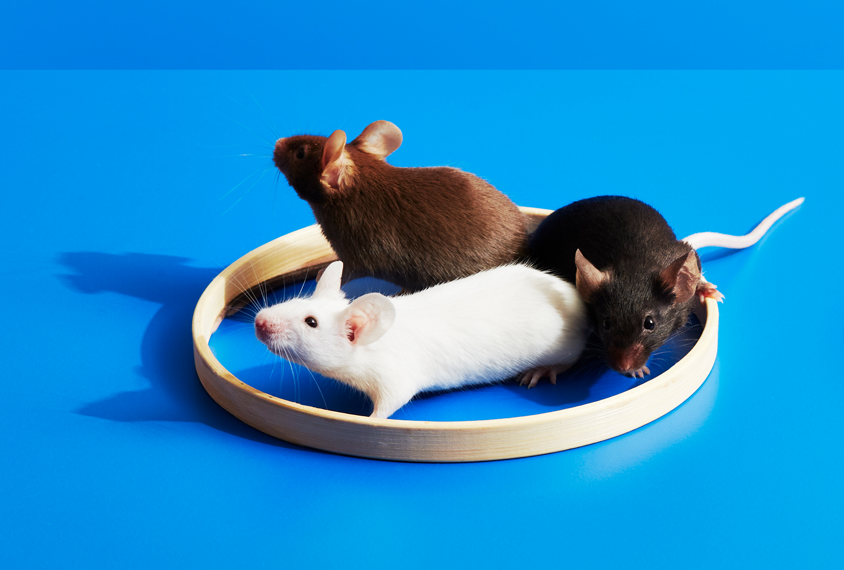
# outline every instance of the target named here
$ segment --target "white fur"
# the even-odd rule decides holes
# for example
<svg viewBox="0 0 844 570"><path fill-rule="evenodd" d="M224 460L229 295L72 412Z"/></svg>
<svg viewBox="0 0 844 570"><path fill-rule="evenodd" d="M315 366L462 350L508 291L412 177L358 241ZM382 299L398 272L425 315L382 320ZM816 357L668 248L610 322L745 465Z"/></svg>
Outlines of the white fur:
<svg viewBox="0 0 844 570"><path fill-rule="evenodd" d="M743 236L736 236L711 232L703 232L691 235L682 239L696 250L706 247L719 247L731 249L743 249L751 246L758 242L771 226L785 214L801 205L805 200L801 197L782 206L768 216L749 233Z"/></svg>
<svg viewBox="0 0 844 570"><path fill-rule="evenodd" d="M387 418L419 392L500 381L530 369L575 363L584 347L587 323L585 307L572 284L524 265L503 266L410 295L388 298L379 294L368 294L349 304L340 288L341 262L335 262L326 269L312 297L293 299L262 310L259 314L272 323L275 331L266 343L271 351L321 374L359 389L372 399L374 406L373 417ZM350 341L346 332L348 322L355 322L360 336ZM309 315L318 320L318 328L310 328L304 321Z"/></svg>

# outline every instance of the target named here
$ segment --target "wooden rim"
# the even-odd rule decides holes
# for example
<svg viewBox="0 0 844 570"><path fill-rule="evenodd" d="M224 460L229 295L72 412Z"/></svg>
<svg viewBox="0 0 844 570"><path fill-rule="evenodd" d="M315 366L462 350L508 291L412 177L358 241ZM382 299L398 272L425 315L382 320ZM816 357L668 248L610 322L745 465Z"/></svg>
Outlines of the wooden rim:
<svg viewBox="0 0 844 570"><path fill-rule="evenodd" d="M636 429L668 413L692 395L704 381L713 367L717 351L718 310L716 301L709 299L696 312L703 325L702 335L689 353L668 370L651 380L617 395L576 407L534 415L492 420L438 422L377 419L316 408L277 398L247 385L232 374L213 355L208 342L232 302L247 289L282 276L316 270L335 260L336 256L317 226L313 225L278 238L241 257L213 279L198 301L192 323L195 366L204 388L222 407L246 423L272 436L296 444L346 455L393 460L429 462L459 462L494 460L546 454L602 441ZM531 230L552 211L522 207Z"/></svg>

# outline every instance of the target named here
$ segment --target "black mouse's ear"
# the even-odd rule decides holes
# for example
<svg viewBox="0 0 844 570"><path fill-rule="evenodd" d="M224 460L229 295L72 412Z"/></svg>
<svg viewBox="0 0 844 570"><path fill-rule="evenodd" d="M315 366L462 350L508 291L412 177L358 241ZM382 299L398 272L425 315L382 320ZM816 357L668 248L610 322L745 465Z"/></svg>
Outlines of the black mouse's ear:
<svg viewBox="0 0 844 570"><path fill-rule="evenodd" d="M380 120L372 123L351 143L355 145L361 150L370 154L377 156L383 160L394 151L399 148L402 142L402 134L399 128L389 121Z"/></svg>
<svg viewBox="0 0 844 570"><path fill-rule="evenodd" d="M609 279L609 271L599 271L591 262L589 262L578 248L575 254L575 262L577 270L576 275L576 287L578 292L584 301L590 303L593 295L602 284Z"/></svg>
<svg viewBox="0 0 844 570"><path fill-rule="evenodd" d="M336 130L332 134L326 141L321 159L321 168L320 181L329 188L336 190L340 190L348 173L349 168L352 163L351 160L345 152L346 136L345 132L341 130Z"/></svg>
<svg viewBox="0 0 844 570"><path fill-rule="evenodd" d="M695 294L701 275L698 257L695 251L692 250L687 253L677 258L667 267L661 271L659 278L666 291L675 294L675 304L683 303L687 301Z"/></svg>

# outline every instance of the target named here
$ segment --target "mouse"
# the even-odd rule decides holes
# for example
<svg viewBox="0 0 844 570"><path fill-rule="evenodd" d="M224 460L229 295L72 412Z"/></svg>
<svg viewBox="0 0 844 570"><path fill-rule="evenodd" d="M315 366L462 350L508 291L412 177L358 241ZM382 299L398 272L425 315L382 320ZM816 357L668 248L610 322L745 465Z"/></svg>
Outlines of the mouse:
<svg viewBox="0 0 844 570"><path fill-rule="evenodd" d="M723 301L723 294L703 277L701 262L696 250L705 247L746 248L756 243L780 217L803 203L803 197L785 204L767 217L749 234L742 236L703 232L679 241L666 220L654 208L639 200L622 196L599 196L574 202L555 211L542 221L530 238L527 257L533 265L574 284L587 306L590 325L600 339L606 361L610 368L624 375L641 378L650 373L647 363L650 356L685 325L695 304L708 298Z"/></svg>
<svg viewBox="0 0 844 570"><path fill-rule="evenodd" d="M337 129L329 136L298 135L278 139L274 148L273 161L298 195L309 204L323 234L345 267L344 282L357 277L370 276L394 283L409 293L515 261L527 252L527 231L525 219L516 205L488 182L473 174L451 167L394 167L385 158L399 148L403 139L401 130L389 121L379 120L368 125L361 134L348 144L345 132Z"/></svg>
<svg viewBox="0 0 844 570"><path fill-rule="evenodd" d="M572 284L523 264L508 264L410 294L389 297L371 292L350 301L341 289L343 262L335 261L325 269L311 297L294 298L260 310L254 320L255 335L274 354L364 392L373 402L372 418L388 418L419 392L452 389L495 382L515 377L520 384L532 388L543 375L556 384L556 374L563 372L577 361L585 345L587 328L586 307Z"/></svg>

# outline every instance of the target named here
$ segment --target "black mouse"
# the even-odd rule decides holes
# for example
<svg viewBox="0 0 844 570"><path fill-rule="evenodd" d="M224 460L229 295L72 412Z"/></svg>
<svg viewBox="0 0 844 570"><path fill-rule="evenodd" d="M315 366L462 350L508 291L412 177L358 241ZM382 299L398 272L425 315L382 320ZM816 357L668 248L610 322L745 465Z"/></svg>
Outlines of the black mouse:
<svg viewBox="0 0 844 570"><path fill-rule="evenodd" d="M700 259L692 246L678 239L664 218L652 207L638 200L620 196L600 196L575 202L555 211L540 224L529 240L529 259L537 268L546 270L576 285L578 291L587 305L592 326L602 341L609 367L623 374L642 377L650 372L646 365L649 356L684 325L698 296L722 299L716 287L702 278Z"/></svg>

